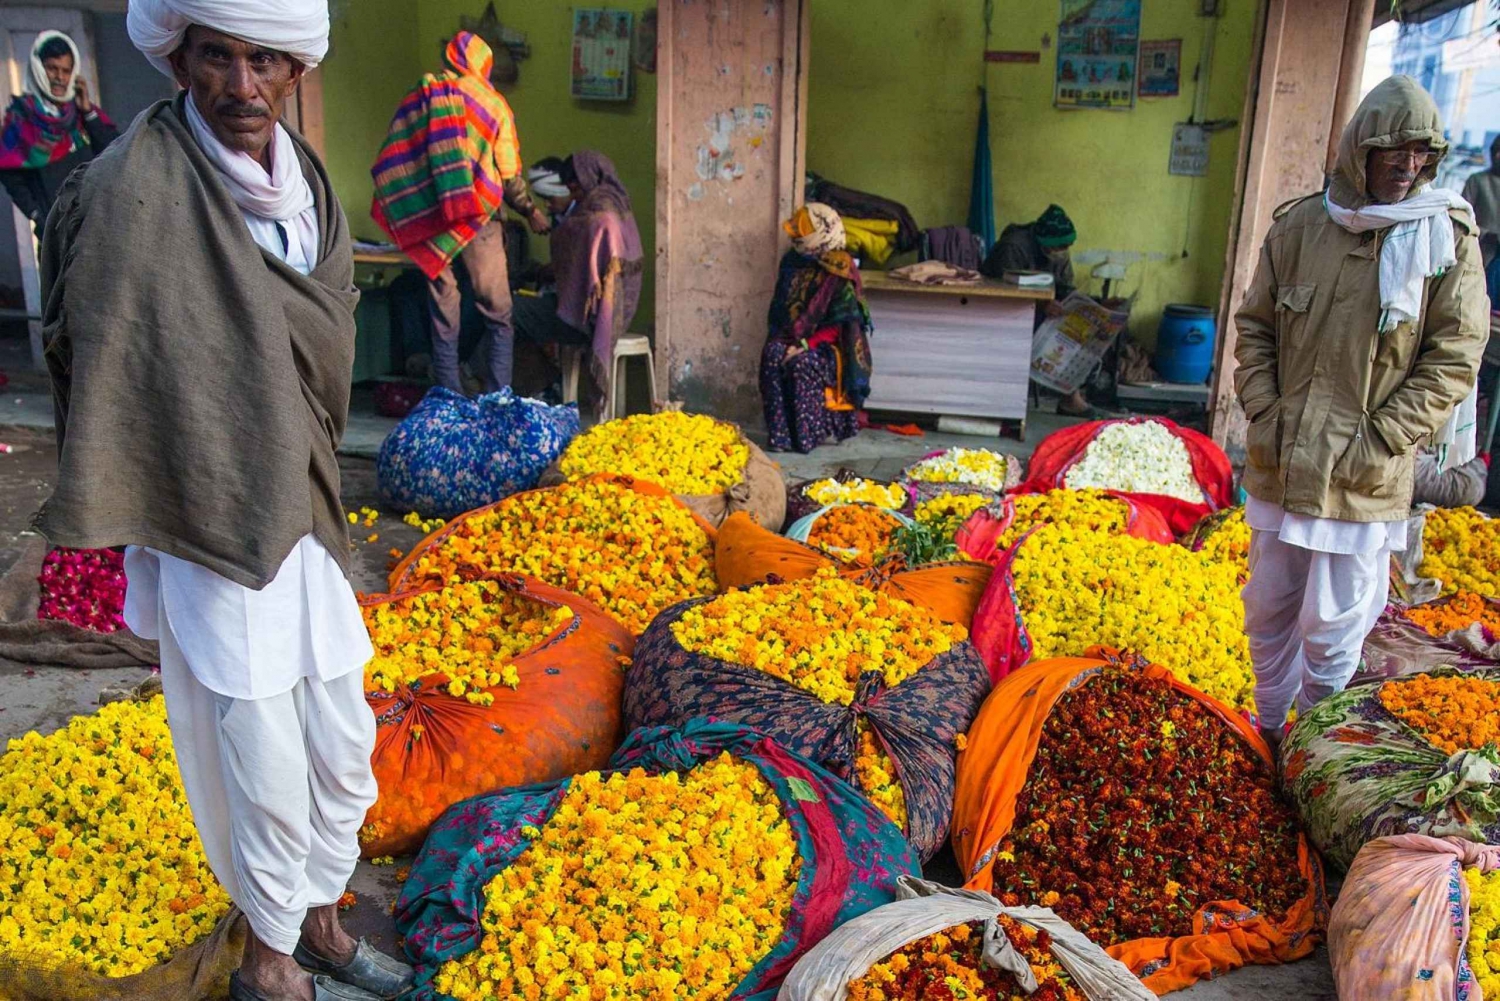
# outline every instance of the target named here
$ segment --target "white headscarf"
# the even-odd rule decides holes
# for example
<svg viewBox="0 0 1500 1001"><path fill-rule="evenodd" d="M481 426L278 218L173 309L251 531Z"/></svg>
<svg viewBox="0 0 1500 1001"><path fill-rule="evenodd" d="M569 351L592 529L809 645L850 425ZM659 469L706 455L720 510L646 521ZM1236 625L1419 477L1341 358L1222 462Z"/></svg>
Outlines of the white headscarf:
<svg viewBox="0 0 1500 1001"><path fill-rule="evenodd" d="M289 55L310 70L317 66L327 53L330 27L327 0L130 0L127 15L127 29L133 43L159 71L175 79L168 57L180 47L188 28L195 24Z"/></svg>
<svg viewBox="0 0 1500 1001"><path fill-rule="evenodd" d="M528 171L527 178L533 192L543 197L550 198L558 198L570 196L570 189L564 184L558 171L542 167L533 167Z"/></svg>
<svg viewBox="0 0 1500 1001"><path fill-rule="evenodd" d="M41 102L45 110L53 115L59 114L59 105L65 105L73 101L76 95L76 82L82 69L78 46L67 34L53 29L40 32L30 52L30 69L26 83L26 90ZM54 96L40 54L41 49L53 39L61 39L67 44L72 54L74 66L65 95L59 99Z"/></svg>

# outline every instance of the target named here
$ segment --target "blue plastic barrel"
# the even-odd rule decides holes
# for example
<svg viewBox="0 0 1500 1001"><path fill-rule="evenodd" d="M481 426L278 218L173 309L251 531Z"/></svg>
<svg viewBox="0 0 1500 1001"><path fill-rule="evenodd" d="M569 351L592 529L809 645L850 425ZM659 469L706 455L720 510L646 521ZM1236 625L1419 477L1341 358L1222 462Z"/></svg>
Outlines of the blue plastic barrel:
<svg viewBox="0 0 1500 1001"><path fill-rule="evenodd" d="M1159 326L1154 366L1163 379L1169 382L1185 384L1202 384L1207 381L1212 371L1216 338L1216 319L1213 311L1206 307L1184 304L1173 304L1166 306Z"/></svg>

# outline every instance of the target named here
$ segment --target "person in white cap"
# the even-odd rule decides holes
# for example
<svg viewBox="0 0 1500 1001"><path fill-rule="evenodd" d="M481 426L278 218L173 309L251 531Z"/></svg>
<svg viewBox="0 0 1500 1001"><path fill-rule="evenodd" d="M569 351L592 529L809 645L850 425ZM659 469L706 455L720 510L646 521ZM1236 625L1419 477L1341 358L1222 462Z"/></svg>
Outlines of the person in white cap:
<svg viewBox="0 0 1500 1001"><path fill-rule="evenodd" d="M46 226L42 257L48 366L54 382L60 454L58 484L37 522L55 545L126 547L126 621L138 634L158 640L168 719L187 798L214 873L248 921L251 934L229 990L234 1001L365 1001L396 996L410 986L412 970L344 932L336 908L359 856L358 833L377 791L370 766L375 724L361 684L371 649L348 577L349 546L335 453L345 426L354 346L352 255L347 223L316 153L278 121L301 78L327 51L326 0L131 0L127 23L134 44L185 90L147 110L113 146L68 179Z"/></svg>

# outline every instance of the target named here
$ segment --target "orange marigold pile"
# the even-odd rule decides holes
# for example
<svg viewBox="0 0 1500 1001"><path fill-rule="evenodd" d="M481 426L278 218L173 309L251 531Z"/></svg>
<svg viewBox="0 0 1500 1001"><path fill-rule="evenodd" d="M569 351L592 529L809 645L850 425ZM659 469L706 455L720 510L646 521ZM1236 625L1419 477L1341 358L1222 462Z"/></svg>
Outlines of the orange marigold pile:
<svg viewBox="0 0 1500 1001"><path fill-rule="evenodd" d="M1379 696L1384 707L1434 745L1449 754L1500 744L1500 683L1481 676L1463 675L1431 675L1426 673L1388 681L1381 686Z"/></svg>
<svg viewBox="0 0 1500 1001"><path fill-rule="evenodd" d="M871 562L883 555L890 547L892 536L901 523L887 511L869 505L847 504L831 508L816 519L809 534L808 544L846 562Z"/></svg>
<svg viewBox="0 0 1500 1001"><path fill-rule="evenodd" d="M1460 590L1450 599L1408 609L1405 614L1408 619L1434 637L1442 637L1454 632L1463 630L1476 623L1480 624L1493 635L1500 636L1500 611L1481 596L1472 591Z"/></svg>

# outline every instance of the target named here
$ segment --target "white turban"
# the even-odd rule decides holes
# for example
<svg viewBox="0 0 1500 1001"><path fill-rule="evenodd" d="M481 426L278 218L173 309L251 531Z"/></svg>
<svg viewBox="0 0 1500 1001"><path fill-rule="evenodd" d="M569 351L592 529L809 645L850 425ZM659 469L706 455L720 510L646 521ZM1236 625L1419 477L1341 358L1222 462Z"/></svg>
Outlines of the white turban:
<svg viewBox="0 0 1500 1001"><path fill-rule="evenodd" d="M195 24L289 55L310 70L320 63L328 51L330 24L327 0L128 0L127 29L133 43L160 72L175 78L168 57L180 47L188 28Z"/></svg>
<svg viewBox="0 0 1500 1001"><path fill-rule="evenodd" d="M571 193L568 187L564 184L558 171L542 167L534 167L528 171L527 178L532 190L543 197L552 198L567 197Z"/></svg>

